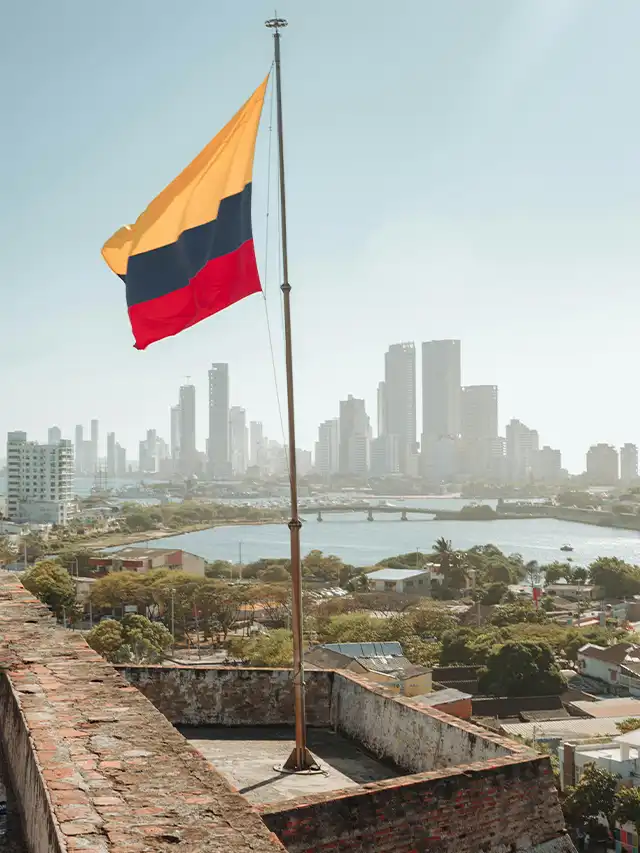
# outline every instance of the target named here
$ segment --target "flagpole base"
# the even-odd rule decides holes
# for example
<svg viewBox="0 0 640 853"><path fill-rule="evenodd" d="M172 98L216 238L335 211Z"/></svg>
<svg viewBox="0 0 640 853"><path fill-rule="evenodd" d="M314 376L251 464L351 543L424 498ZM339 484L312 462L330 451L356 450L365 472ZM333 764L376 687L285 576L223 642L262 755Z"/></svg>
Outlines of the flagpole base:
<svg viewBox="0 0 640 853"><path fill-rule="evenodd" d="M282 773L302 773L311 774L324 772L308 749L300 750L295 746L288 758L282 765L277 765L274 769Z"/></svg>

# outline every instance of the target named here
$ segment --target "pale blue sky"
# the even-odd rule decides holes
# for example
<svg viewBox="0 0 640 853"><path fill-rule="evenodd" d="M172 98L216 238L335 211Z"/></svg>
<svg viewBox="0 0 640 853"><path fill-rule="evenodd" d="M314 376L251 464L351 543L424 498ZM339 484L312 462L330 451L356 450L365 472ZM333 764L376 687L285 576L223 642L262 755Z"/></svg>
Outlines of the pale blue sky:
<svg viewBox="0 0 640 853"><path fill-rule="evenodd" d="M338 414L338 401L349 393L366 397L372 422L385 348L394 341L457 337L463 340L463 382L500 385L500 424L515 416L540 431L542 441L561 448L571 470L581 470L591 441L640 442L640 405L636 383L640 202L640 116L638 102L640 3L634 0L365 0L297 0L278 10L291 20L282 40L291 270L294 306L299 445L311 447L319 421ZM44 439L47 426L57 422L70 438L74 424L98 416L104 433L112 428L133 457L144 430L153 426L168 438L168 411L186 374L198 388L198 444L203 450L206 433L206 379L209 362L230 362L233 404L245 406L271 437L280 437L261 298L257 296L142 354L133 350L122 285L101 260L100 246L117 227L133 220L150 200L209 140L257 86L271 63L272 43L263 23L273 4L259 0L110 0L108 4L79 0L1 1L0 68L3 132L0 141L0 351L1 375L0 435L17 428ZM267 134L262 132L256 158L254 226L260 265L264 258ZM278 359L282 345L273 251L269 284Z"/></svg>

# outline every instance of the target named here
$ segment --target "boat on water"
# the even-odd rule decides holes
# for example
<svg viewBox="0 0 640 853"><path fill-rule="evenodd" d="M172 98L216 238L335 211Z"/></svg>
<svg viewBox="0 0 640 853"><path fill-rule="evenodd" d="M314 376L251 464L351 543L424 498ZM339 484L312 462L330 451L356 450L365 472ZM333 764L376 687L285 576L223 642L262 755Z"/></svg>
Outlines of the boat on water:
<svg viewBox="0 0 640 853"><path fill-rule="evenodd" d="M574 550L572 546L568 544L563 544L565 545L561 546L560 550L564 552L571 552Z"/></svg>

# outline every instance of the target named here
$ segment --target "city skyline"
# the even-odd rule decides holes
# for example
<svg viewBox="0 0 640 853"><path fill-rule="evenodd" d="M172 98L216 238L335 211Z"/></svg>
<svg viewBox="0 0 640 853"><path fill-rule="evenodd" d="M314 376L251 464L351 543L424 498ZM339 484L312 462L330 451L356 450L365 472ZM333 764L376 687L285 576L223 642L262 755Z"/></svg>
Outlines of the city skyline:
<svg viewBox="0 0 640 853"><path fill-rule="evenodd" d="M545 481L557 477L565 466L563 448L552 448L538 432L514 417L501 428L498 385L463 385L464 365L462 341L451 339L420 342L421 370L416 370L416 344L412 342L389 344L383 358L384 379L378 383L373 414L368 410L366 399L350 395L335 404L339 415L321 421L310 449L299 443L303 470L309 470L312 461L327 476L337 473L354 476L400 474L425 477L432 481L446 481L462 475L466 480L499 478L507 482L523 482L531 471ZM132 469L150 473L181 473L220 477L243 475L250 465L262 464L273 473L285 464L281 457L272 471L268 448L280 458L286 443L266 436L263 421L257 421L244 405L230 405L230 365L222 362L211 364L208 374L208 396L198 407L197 387L189 378L178 388L178 404L168 407L166 432L152 427L128 449L120 442L120 434L111 429L102 433L99 420L91 418L88 441L83 423L76 424L73 432L77 472L91 476L100 468L111 478ZM630 472L637 469L637 444L627 441L618 446L593 439L583 453L584 465L569 474L612 470L611 447L614 451L621 478L630 480ZM38 442L52 444L66 437L58 424L47 427L47 438ZM208 435L203 438L197 428L199 407L207 410ZM416 387L422 387L422 419L417 417ZM504 470L497 471L496 460L506 457ZM411 441L420 433L422 442ZM172 466L159 464L172 459Z"/></svg>
<svg viewBox="0 0 640 853"><path fill-rule="evenodd" d="M362 397L373 414L382 352L387 341L463 339L467 356L464 384L498 384L501 397L501 431L512 416L535 426L550 446L562 448L570 471L581 469L589 442L640 442L640 407L620 366L636 363L640 352L635 326L640 245L635 238L640 179L637 160L638 115L631 109L639 60L634 35L640 25L638 0L616 0L616 14L594 1L413 3L406 7L413 23L390 45L385 7L377 0L366 5L366 38L362 38L363 5L329 2L297 5L283 47L286 70L287 178L298 436L302 446L312 447L318 426L349 393ZM225 27L202 26L211 19L211 3L193 0L178 17L160 3L152 32L144 8L114 0L113 15L97 23L88 5L72 0L62 18L55 6L39 3L37 29L28 3L11 5L5 26L13 34L0 58L5 78L17 80L7 94L7 111L18 116L21 135L4 139L0 275L9 296L0 313L0 346L8 404L0 413L0 435L17 428L44 439L48 426L57 423L69 438L76 423L97 419L131 449L150 427L164 430L169 390L191 373L199 400L206 399L206 363L227 361L234 369L234 395L250 417L260 417L267 435L281 436L262 298L257 295L146 353L134 352L121 287L103 263L99 248L115 228L134 217L223 125L262 78L272 58L262 23L273 8L256 0L224 6ZM257 255L267 292L278 371L282 359L275 227L267 276L264 267L268 131L264 127L256 153L253 208ZM338 18L342 26L332 34L332 63L326 64L326 23ZM19 359L16 355L27 320L30 345ZM206 435L206 407L199 406L197 434ZM43 115L46 119L47 157L42 156ZM109 352L96 346L106 330ZM32 233L40 234L39 252L33 252ZM212 93L211 80L230 80ZM29 55L28 73L15 75Z"/></svg>

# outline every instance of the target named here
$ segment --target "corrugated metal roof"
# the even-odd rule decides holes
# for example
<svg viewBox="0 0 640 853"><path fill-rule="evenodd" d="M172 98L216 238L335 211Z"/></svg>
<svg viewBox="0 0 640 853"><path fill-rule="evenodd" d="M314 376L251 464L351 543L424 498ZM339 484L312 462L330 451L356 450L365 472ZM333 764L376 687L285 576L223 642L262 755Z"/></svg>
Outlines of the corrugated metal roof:
<svg viewBox="0 0 640 853"><path fill-rule="evenodd" d="M454 688L446 688L435 692L412 697L412 701L415 701L427 706L433 706L470 699L471 694L460 691Z"/></svg>
<svg viewBox="0 0 640 853"><path fill-rule="evenodd" d="M369 658L379 656L390 657L403 655L403 650L400 642L371 642L357 643L331 643L323 644L322 647L349 657L356 658Z"/></svg>
<svg viewBox="0 0 640 853"><path fill-rule="evenodd" d="M595 702L585 701L573 701L571 705L590 718L627 717L640 717L640 700L638 699L621 697L601 700Z"/></svg>
<svg viewBox="0 0 640 853"><path fill-rule="evenodd" d="M532 741L534 737L538 740L570 740L584 738L614 735L620 734L615 723L623 721L624 717L616 718L588 719L574 718L552 721L529 723L504 724L500 726L500 731L507 735L516 736Z"/></svg>
<svg viewBox="0 0 640 853"><path fill-rule="evenodd" d="M421 575L429 574L429 571L413 569L402 569L385 568L366 574L366 577L371 580L386 581L396 581L408 579Z"/></svg>

